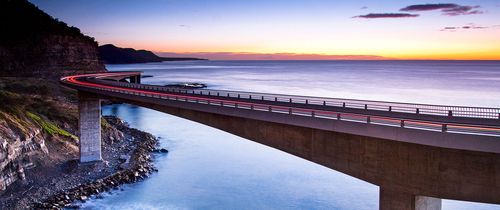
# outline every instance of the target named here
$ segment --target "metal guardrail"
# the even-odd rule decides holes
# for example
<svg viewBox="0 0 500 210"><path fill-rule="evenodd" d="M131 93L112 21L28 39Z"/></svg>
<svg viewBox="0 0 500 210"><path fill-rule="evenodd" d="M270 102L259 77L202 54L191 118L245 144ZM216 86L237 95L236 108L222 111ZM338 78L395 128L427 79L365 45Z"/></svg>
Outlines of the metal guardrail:
<svg viewBox="0 0 500 210"><path fill-rule="evenodd" d="M267 112L327 119L380 125L440 132L460 133L478 135L484 135L500 137L500 127L479 125L475 125L454 123L445 123L421 120L407 119L359 114L301 108L289 106L270 105L251 102L244 102L230 99L238 98L235 92L225 91L227 99L223 98L210 98L205 96L221 96L221 91L211 92L214 90L189 90L178 88L171 88L158 86L118 82L92 79L88 82L78 81L73 78L67 81L71 84L104 91L138 96L193 103L216 106ZM293 103L296 98L286 98L275 96L271 99L268 94L262 94L260 100L270 100L282 101L286 99ZM253 99L254 95L247 95L248 99ZM243 98L241 93L238 93L240 99ZM190 94L188 95L180 95L177 93ZM322 103L326 103L325 99ZM304 102L309 104L309 101Z"/></svg>
<svg viewBox="0 0 500 210"><path fill-rule="evenodd" d="M500 119L500 108L473 107L457 106L449 106L421 104L375 101L348 99L313 97L273 94L232 91L221 90L201 89L190 89L166 87L151 85L128 83L93 79L92 82L122 87L176 93L180 93L198 95L215 96L232 98L258 100L281 102L286 102L300 104L306 104L359 109L383 111L406 113L421 114L441 116L466 117L471 118Z"/></svg>

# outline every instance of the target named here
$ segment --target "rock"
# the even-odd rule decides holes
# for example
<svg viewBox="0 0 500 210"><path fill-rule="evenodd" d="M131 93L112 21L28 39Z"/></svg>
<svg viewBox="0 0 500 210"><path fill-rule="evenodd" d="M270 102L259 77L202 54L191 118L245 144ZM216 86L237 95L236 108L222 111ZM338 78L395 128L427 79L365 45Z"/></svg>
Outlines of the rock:
<svg viewBox="0 0 500 210"><path fill-rule="evenodd" d="M120 164L119 168L122 170L128 169L130 166L130 164L126 162L127 163L124 163Z"/></svg>
<svg viewBox="0 0 500 210"><path fill-rule="evenodd" d="M159 148L161 149L154 149L153 152L158 153L168 153L169 151L168 150L164 148Z"/></svg>
<svg viewBox="0 0 500 210"><path fill-rule="evenodd" d="M120 155L119 160L123 162L129 162L129 160L130 156L128 155Z"/></svg>
<svg viewBox="0 0 500 210"><path fill-rule="evenodd" d="M65 209L80 209L80 207L78 205L68 204L65 206Z"/></svg>
<svg viewBox="0 0 500 210"><path fill-rule="evenodd" d="M169 151L163 148L159 149L154 149L158 142L157 139L152 136L135 129L128 129L127 136L136 140L130 143L137 146L133 147L119 148L111 145L108 151L111 149L115 162L111 161L112 165L116 167L116 162L118 161L122 163L117 166L121 169L113 174L86 184L82 184L75 186L72 189L64 191L67 193L52 196L52 198L60 198L60 200L50 198L44 201L50 205L58 203L57 201L63 200L64 204L72 202L74 200L80 200L84 201L93 195L97 195L96 198L99 199L103 196L98 194L111 189L117 189L117 187L123 184L136 182L147 178L149 174L158 170L152 166L152 161L150 153L155 150L160 153L166 153ZM112 118L107 122L113 126L115 126ZM94 171L102 168L102 164L97 168L93 168ZM119 154L127 151L128 154Z"/></svg>
<svg viewBox="0 0 500 210"><path fill-rule="evenodd" d="M179 83L177 84L168 84L163 86L167 87L184 88L189 89L193 89L206 88L207 86L206 84L198 83Z"/></svg>

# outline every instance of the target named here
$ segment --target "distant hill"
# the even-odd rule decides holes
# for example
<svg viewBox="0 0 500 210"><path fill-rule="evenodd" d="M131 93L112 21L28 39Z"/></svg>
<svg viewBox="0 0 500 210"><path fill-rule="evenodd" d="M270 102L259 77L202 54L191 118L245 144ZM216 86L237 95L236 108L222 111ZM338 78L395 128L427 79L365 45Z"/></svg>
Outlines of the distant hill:
<svg viewBox="0 0 500 210"><path fill-rule="evenodd" d="M54 18L44 12L31 3L26 0L0 0L0 28L2 28L0 35L0 76L19 77L32 77L55 78L70 74L102 72L106 70L103 64L99 59L97 48L97 42L91 37L83 35L78 28L69 26L65 23Z"/></svg>
<svg viewBox="0 0 500 210"><path fill-rule="evenodd" d="M132 48L123 48L117 47L111 44L107 44L99 47L99 55L102 60L107 64L119 64L142 63L151 62L174 61L197 60L206 60L204 59L197 58L179 57L160 57L150 51L144 50L136 50Z"/></svg>

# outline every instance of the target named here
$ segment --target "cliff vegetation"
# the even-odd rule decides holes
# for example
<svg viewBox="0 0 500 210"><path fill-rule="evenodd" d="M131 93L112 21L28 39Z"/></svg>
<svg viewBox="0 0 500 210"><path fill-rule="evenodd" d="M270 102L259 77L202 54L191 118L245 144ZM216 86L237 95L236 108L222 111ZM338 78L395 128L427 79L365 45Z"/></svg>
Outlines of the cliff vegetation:
<svg viewBox="0 0 500 210"><path fill-rule="evenodd" d="M75 136L77 124L77 107L62 95L67 94L71 97L76 98L75 94L61 93L65 90L60 89L58 84L38 79L6 79L0 79L0 101L2 102L0 106L0 191L4 190L11 184L17 180L25 180L25 168L29 168L35 166L33 161L35 157L39 157L48 155L50 147L60 147L75 151L78 138ZM50 144L49 149L46 144Z"/></svg>

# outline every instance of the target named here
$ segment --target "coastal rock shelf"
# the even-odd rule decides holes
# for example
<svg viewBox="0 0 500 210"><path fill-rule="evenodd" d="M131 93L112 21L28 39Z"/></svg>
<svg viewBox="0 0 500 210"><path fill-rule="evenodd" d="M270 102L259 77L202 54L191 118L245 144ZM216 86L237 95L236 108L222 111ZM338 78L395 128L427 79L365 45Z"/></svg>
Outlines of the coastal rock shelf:
<svg viewBox="0 0 500 210"><path fill-rule="evenodd" d="M131 144L126 147L133 146L134 148L129 157L123 154L116 154L114 155L121 163L118 171L105 177L67 189L61 191L35 204L35 208L50 209L56 209L73 206L72 202L79 201L84 201L88 199L93 195L97 195L103 192L115 189L121 185L141 181L157 170L153 165L151 156L149 155L153 152L162 151L168 151L165 149L157 149L156 147L158 143L157 139L150 134L131 128L129 128L118 119L113 117L106 117L107 121L119 129L124 131L126 136L128 136L131 140ZM108 164L105 162L98 163L89 163L91 164L104 165ZM115 145L110 145L109 147L117 146ZM124 164L126 162L129 164Z"/></svg>

